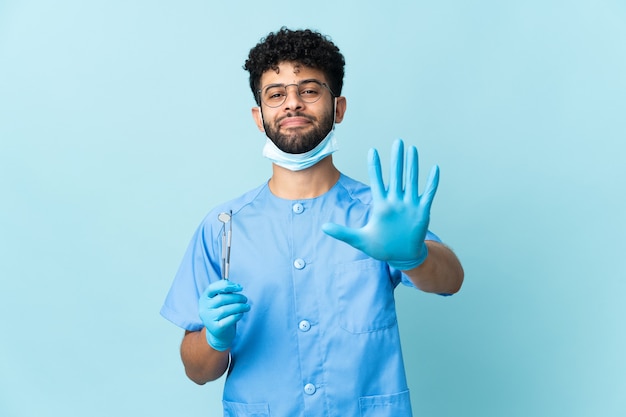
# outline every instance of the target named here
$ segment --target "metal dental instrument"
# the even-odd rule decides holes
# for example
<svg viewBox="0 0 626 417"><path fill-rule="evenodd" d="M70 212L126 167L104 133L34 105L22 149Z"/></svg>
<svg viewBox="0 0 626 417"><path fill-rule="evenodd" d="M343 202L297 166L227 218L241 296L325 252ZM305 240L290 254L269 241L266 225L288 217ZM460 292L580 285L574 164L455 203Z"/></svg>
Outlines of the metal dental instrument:
<svg viewBox="0 0 626 417"><path fill-rule="evenodd" d="M229 279L230 258L230 254L232 235L232 210L230 210L229 213L223 212L218 215L218 220L224 223L224 227L222 237L222 279ZM227 222L229 225L228 233L226 230L226 226Z"/></svg>

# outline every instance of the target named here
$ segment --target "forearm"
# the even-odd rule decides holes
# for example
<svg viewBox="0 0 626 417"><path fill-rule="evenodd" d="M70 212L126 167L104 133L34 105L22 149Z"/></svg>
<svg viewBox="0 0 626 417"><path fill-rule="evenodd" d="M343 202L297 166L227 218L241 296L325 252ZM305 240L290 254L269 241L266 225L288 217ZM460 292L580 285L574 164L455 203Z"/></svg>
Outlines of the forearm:
<svg viewBox="0 0 626 417"><path fill-rule="evenodd" d="M205 333L207 328L202 329L204 330L194 332L186 331L181 346L181 356L185 369L186 375L194 382L201 385L217 379L223 375L227 368L229 363L229 351L218 351L214 349L208 344Z"/></svg>
<svg viewBox="0 0 626 417"><path fill-rule="evenodd" d="M428 248L428 255L423 263L414 269L403 271L416 286L418 288L426 292L444 294L452 294L458 292L462 284L464 276L464 272L460 262L454 253L443 244L432 241L425 241Z"/></svg>

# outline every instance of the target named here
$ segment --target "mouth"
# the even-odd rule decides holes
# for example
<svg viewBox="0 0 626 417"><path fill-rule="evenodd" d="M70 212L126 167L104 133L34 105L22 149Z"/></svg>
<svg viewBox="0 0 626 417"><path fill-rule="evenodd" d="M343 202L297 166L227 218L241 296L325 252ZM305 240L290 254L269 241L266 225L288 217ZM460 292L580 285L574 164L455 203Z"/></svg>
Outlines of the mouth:
<svg viewBox="0 0 626 417"><path fill-rule="evenodd" d="M284 118L279 121L279 126L282 128L290 128L307 126L312 123L312 119L302 116L289 116Z"/></svg>

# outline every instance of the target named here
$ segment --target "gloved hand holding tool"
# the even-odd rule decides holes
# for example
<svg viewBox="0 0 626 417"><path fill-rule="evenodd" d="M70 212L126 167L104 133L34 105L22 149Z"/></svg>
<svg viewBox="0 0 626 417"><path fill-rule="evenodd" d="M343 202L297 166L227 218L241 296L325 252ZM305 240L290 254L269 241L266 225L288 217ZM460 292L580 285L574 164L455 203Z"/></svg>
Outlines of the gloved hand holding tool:
<svg viewBox="0 0 626 417"><path fill-rule="evenodd" d="M236 332L236 323L242 318L244 313L250 310L250 305L247 304L247 297L239 293L243 288L239 285L229 280L223 279L210 284L199 299L199 315L206 329L206 338L210 346L219 351L223 351L230 348Z"/></svg>
<svg viewBox="0 0 626 417"><path fill-rule="evenodd" d="M424 241L428 230L431 205L438 186L439 176L439 166L432 167L423 195L418 195L418 150L412 145L407 151L407 173L406 184L403 188L404 160L404 145L402 140L397 140L392 144L389 186L386 190L382 178L380 159L376 149L371 149L368 155L368 166L373 202L373 211L367 224L362 228L354 229L332 223L323 224L323 231L334 238L341 240L362 251L371 257L383 261L387 261L390 266L403 270L413 269L423 263L429 253Z"/></svg>

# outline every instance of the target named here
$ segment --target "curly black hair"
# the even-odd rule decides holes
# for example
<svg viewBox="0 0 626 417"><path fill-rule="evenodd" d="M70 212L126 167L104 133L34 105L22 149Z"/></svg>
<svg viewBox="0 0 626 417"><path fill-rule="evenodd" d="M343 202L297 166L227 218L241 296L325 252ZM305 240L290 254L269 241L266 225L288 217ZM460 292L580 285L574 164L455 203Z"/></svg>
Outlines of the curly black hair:
<svg viewBox="0 0 626 417"><path fill-rule="evenodd" d="M340 96L342 91L344 74L345 60L339 49L328 37L310 29L300 30L291 30L283 26L279 31L271 33L264 38L251 50L243 68L250 73L249 81L252 92L258 105L260 105L259 97L257 93L260 87L260 81L262 74L271 69L275 71L280 63L287 62L295 62L308 67L320 70L326 75L329 86L334 96Z"/></svg>

